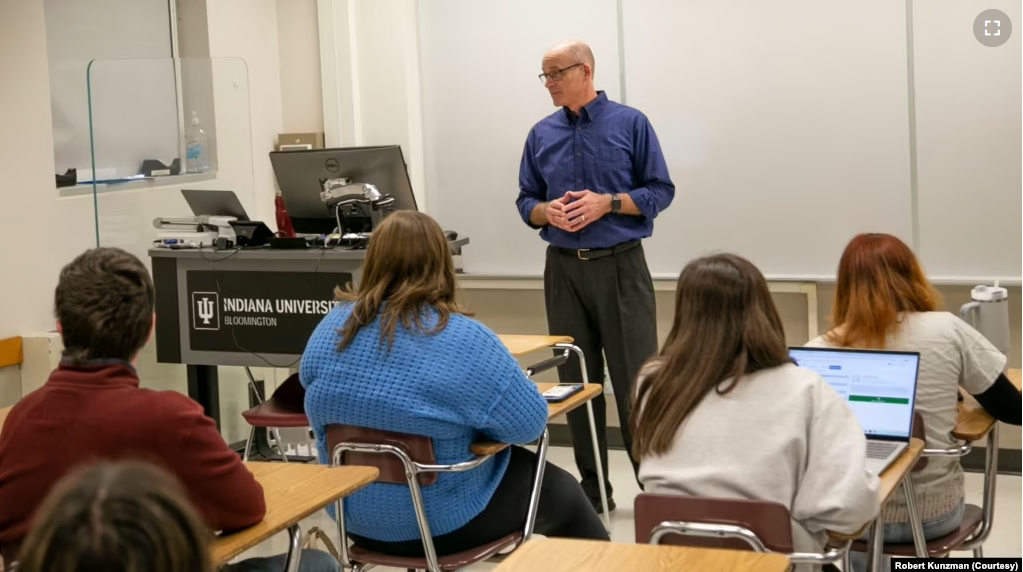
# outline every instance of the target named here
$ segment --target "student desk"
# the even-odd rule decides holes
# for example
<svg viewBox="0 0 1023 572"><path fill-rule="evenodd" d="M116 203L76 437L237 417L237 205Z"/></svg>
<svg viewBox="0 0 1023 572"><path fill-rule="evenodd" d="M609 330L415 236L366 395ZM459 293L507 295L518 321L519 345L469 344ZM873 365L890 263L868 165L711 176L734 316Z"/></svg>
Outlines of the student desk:
<svg viewBox="0 0 1023 572"><path fill-rule="evenodd" d="M558 403L548 403L549 420L554 419L571 411L591 400L602 392L602 388L596 384L587 384L583 390ZM471 451L478 455L493 455L508 447L506 443L480 441L472 444ZM541 393L557 385L556 383L537 383L537 388Z"/></svg>
<svg viewBox="0 0 1023 572"><path fill-rule="evenodd" d="M913 467L923 454L924 443L921 439L911 438L909 447L887 468L880 475L880 490L881 512L871 524L870 533L868 537L868 554L871 558L867 569L877 572L881 572L881 561L883 545L883 513L884 507L898 488L908 477ZM853 540L861 536L862 531L849 535L833 532L827 533L830 539L841 542Z"/></svg>
<svg viewBox="0 0 1023 572"><path fill-rule="evenodd" d="M589 421L592 445L595 452L599 450L596 425L592 409L592 400L604 390L602 381L592 385L600 390L592 391L586 375L585 357L579 348L571 344L574 340L567 336L533 335L498 335L499 338L513 356L517 358L546 349L562 350L566 354L573 351L580 358L581 369L586 389L560 404L551 404L549 418L553 419L576 408L581 404L585 404ZM610 520L607 496L603 479L598 479L599 489L605 527L610 530ZM604 474L600 455L595 455L597 474ZM556 384L537 384L541 392ZM532 368L527 368L527 375L531 375Z"/></svg>
<svg viewBox="0 0 1023 572"><path fill-rule="evenodd" d="M298 522L342 497L347 496L372 483L379 473L377 468L355 466L333 467L317 464L312 465L291 463L246 463L246 467L250 470L263 488L266 505L266 514L263 521L249 528L218 537L212 547L212 557L215 567L220 567L236 556L264 541L279 532L287 529L290 537L288 572L297 571L299 558L295 558L302 548L302 534Z"/></svg>
<svg viewBox="0 0 1023 572"><path fill-rule="evenodd" d="M571 337L565 336L533 335L498 335L500 340L514 357L518 358L534 352L553 347L560 343L570 344L574 341Z"/></svg>
<svg viewBox="0 0 1023 572"><path fill-rule="evenodd" d="M621 544L606 542L548 538L530 540L515 551L501 564L496 568L496 572L572 572L584 570L588 572L615 572L632 570L646 572L672 572L686 570L725 572L786 572L791 564L785 555L676 546L640 544Z"/></svg>

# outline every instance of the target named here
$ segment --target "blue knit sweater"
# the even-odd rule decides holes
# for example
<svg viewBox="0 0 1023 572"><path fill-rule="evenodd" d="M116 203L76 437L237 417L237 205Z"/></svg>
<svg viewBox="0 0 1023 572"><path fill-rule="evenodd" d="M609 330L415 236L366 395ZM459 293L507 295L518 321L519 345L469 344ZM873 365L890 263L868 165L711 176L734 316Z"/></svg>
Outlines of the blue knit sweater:
<svg viewBox="0 0 1023 572"><path fill-rule="evenodd" d="M452 315L445 329L432 336L398 327L391 351L380 340L379 320L361 330L346 350L337 352L341 329L352 310L350 304L340 305L324 318L310 338L301 361L300 376L306 390L305 409L316 437L320 461L329 465L331 456L326 449L325 426L343 424L431 437L438 464L462 462L471 459L470 445L481 438L513 444L527 443L541 436L548 417L546 402L495 334L479 323L462 315ZM422 489L431 532L435 536L451 532L465 525L486 507L506 470L510 453L507 449L471 472L441 474L435 484ZM351 533L381 541L390 542L414 540L420 536L407 486L375 483L345 499L346 522ZM436 322L435 315L428 320L428 329Z"/></svg>

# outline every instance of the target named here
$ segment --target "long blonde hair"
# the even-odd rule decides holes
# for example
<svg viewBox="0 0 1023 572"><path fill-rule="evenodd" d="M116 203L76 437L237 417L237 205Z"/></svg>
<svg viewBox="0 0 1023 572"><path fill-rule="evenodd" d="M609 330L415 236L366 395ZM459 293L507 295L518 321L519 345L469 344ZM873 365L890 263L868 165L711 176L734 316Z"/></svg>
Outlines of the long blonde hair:
<svg viewBox="0 0 1023 572"><path fill-rule="evenodd" d="M452 314L472 315L456 303L457 281L451 252L441 227L428 215L414 211L397 211L386 218L372 236L363 269L362 279L357 289L350 285L334 291L338 300L355 304L339 334L343 337L338 345L338 352L347 348L361 329L380 318L380 339L390 349L399 323L406 329L415 329L425 334L435 334L445 328ZM429 329L424 320L432 311L436 316L436 324Z"/></svg>

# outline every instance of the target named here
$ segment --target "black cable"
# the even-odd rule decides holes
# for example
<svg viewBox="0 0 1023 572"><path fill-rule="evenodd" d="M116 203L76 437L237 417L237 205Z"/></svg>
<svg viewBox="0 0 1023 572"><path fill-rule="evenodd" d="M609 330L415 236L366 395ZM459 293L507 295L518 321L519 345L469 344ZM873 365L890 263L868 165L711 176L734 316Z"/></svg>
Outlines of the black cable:
<svg viewBox="0 0 1023 572"><path fill-rule="evenodd" d="M238 351L246 353L257 358L271 368L282 368L289 369L300 361L301 356L289 364L283 365L274 364L259 353L246 349L237 340L234 324L230 328L233 344ZM210 262L210 268L214 275L218 297L218 299L222 299L221 292L221 288L215 263L224 261L229 259L246 249L245 247L237 247L231 254L217 259L215 254L212 258L207 258L203 252L203 246L200 242L199 249L200 257ZM318 269L319 263L316 264ZM253 248L247 250L255 250Z"/></svg>

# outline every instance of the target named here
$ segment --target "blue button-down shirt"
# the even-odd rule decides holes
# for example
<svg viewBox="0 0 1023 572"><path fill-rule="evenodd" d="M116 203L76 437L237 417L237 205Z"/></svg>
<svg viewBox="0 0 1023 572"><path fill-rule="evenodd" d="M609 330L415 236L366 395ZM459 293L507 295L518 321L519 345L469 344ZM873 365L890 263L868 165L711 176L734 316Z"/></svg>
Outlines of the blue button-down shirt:
<svg viewBox="0 0 1023 572"><path fill-rule="evenodd" d="M570 191L589 190L599 194L628 193L642 214L638 216L608 214L579 231L572 233L550 226L543 227L539 235L554 246L571 249L608 248L618 244L651 236L654 218L673 201L675 191L658 140L648 119L638 110L610 101L604 92L599 92L598 97L575 114L564 108L537 123L529 133L520 166L520 193L516 202L523 220L533 228L529 215L537 204L558 199Z"/></svg>

